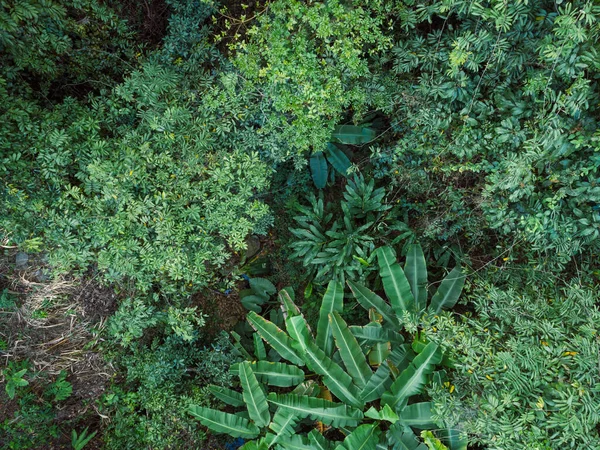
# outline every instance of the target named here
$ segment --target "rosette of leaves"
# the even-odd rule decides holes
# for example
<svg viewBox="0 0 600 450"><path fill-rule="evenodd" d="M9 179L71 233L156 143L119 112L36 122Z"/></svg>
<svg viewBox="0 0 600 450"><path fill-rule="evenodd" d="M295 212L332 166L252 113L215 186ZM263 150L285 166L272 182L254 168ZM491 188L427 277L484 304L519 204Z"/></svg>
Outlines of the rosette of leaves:
<svg viewBox="0 0 600 450"><path fill-rule="evenodd" d="M387 233L383 227L376 227L383 217L384 213L391 208L384 200L386 192L383 188L375 188L373 179L367 183L362 175L358 175L347 182L341 205L341 218L332 222L333 214L326 211L321 192L318 198L313 195L309 196L310 206L298 205L297 210L302 214L294 217L299 227L289 230L298 239L290 245L293 250L292 258L301 259L303 263L314 275L314 281L319 282L330 279L339 279L342 283L346 278L355 279L361 278L363 272L368 271L372 261L372 253L376 246L376 241Z"/></svg>
<svg viewBox="0 0 600 450"><path fill-rule="evenodd" d="M333 450L376 449L397 449L420 450L427 449L428 445L420 441L414 430L435 430L442 442L452 450L466 449L466 442L456 430L446 429L432 418L432 403L418 398L432 379L442 380L444 371L437 370L442 361L442 350L436 342L425 343L416 340L410 345L399 332L401 317L407 309L414 310L421 307L414 300L420 296L421 283L410 284L411 271L406 275L398 264L387 259L391 249L387 248L379 251L383 284L391 305L365 287L349 282L355 296L369 311L371 322L364 326L349 326L342 317L344 292L340 282L331 281L324 295L315 334L310 328L288 289L281 291L279 297L285 320L285 331L255 312L249 312L247 319L256 332L253 360L233 365L230 370L239 377L242 392L211 385L210 390L221 400L235 408L244 408L241 412L230 413L193 405L188 411L212 431L250 440L241 449L329 449ZM399 301L393 285L408 286L408 291L399 291L405 300L414 299L406 310L401 305L409 303ZM432 300L430 311L436 311L438 303ZM443 281L439 291L448 286L448 280ZM461 293L454 289L452 298ZM430 442L435 442L431 435L427 435ZM412 279L421 280L422 274ZM268 359L274 352L277 357Z"/></svg>

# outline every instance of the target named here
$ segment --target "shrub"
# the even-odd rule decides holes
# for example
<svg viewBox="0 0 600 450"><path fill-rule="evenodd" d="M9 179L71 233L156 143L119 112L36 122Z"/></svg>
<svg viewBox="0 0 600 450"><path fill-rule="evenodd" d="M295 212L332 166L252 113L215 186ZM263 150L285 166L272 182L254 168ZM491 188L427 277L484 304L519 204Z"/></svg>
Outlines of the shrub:
<svg viewBox="0 0 600 450"><path fill-rule="evenodd" d="M598 323L600 316L595 292L576 283L563 287L541 288L535 285L501 288L482 282L469 299L475 307L476 317L464 316L460 321L444 316L432 321L427 329L428 336L446 348L448 356L454 361L455 370L449 374L450 389L436 389L431 393L440 417L469 434L469 441L493 449L521 448L545 450L560 448L600 448L598 429L600 404L598 372Z"/></svg>
<svg viewBox="0 0 600 450"><path fill-rule="evenodd" d="M425 262L419 247L415 245L405 271L396 263L391 247L378 249L381 277L391 305L365 287L349 281L349 285L359 303L367 309L372 320L365 326L348 326L340 314L343 310L343 289L340 283L331 281L323 298L315 336L286 288L279 293L287 333L255 312L249 312L248 321L256 331L254 342L254 361L232 365L231 372L239 376L242 392L216 387L210 388L216 397L235 407L246 407L248 412L233 414L195 405L190 407L190 413L211 430L249 439L261 438L245 444L244 449L267 448L276 444L281 448L334 448L352 449L367 446L404 444L409 449L417 448L419 443L412 429L437 429L440 425L431 420L431 404L417 399L431 378L441 380L444 374L434 368L442 362L442 353L437 343L413 340L412 345L404 342L404 336L397 332L410 314L420 316L426 308L427 303ZM454 304L460 294L464 278L460 273L451 275L442 282L429 307L429 311L434 313ZM452 449L465 448L466 443L451 429L440 433ZM305 419L332 428L328 432L310 431L301 424ZM346 436L343 442L335 440L335 429L342 430ZM271 349L268 354L263 340ZM431 444L436 439L427 435Z"/></svg>

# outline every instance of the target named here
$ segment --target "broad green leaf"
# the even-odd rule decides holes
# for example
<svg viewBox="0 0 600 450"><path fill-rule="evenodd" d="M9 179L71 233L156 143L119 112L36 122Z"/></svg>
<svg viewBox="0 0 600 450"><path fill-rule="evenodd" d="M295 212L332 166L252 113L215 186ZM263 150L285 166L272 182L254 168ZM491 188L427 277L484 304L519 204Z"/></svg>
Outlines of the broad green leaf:
<svg viewBox="0 0 600 450"><path fill-rule="evenodd" d="M448 450L448 448L430 431L423 430L420 435L424 442L427 447L431 450Z"/></svg>
<svg viewBox="0 0 600 450"><path fill-rule="evenodd" d="M380 269L380 274L385 292L397 317L402 318L404 311L415 311L415 299L413 295L408 281L404 272L396 260L395 254L391 247L382 247L377 250L377 257Z"/></svg>
<svg viewBox="0 0 600 450"><path fill-rule="evenodd" d="M387 362L385 362L378 367L377 371L373 374L360 394L361 398L366 402L374 401L380 398L382 394L388 390L392 384L392 380L390 376L390 369Z"/></svg>
<svg viewBox="0 0 600 450"><path fill-rule="evenodd" d="M259 427L264 427L268 425L270 421L270 416L269 409L265 394L258 382L249 362L245 361L240 364L239 369L239 375L240 381L243 391L242 396L247 408L250 419Z"/></svg>
<svg viewBox="0 0 600 450"><path fill-rule="evenodd" d="M288 316L285 321L286 323L286 329L293 340L300 342L312 342L313 340L310 334L307 323L303 316L299 315L300 316Z"/></svg>
<svg viewBox="0 0 600 450"><path fill-rule="evenodd" d="M249 283L252 290L257 296L262 297L265 301L269 299L271 295L275 294L276 288L271 281L264 278L250 278Z"/></svg>
<svg viewBox="0 0 600 450"><path fill-rule="evenodd" d="M382 395L382 404L389 404L394 410L397 405L402 403L412 396L421 393L427 381L427 377L433 372L435 365L440 363L442 358L442 351L436 343L430 342L426 347L399 376L390 387L389 391Z"/></svg>
<svg viewBox="0 0 600 450"><path fill-rule="evenodd" d="M456 267L447 275L441 283L437 291L432 298L430 306L431 311L437 314L443 309L450 309L455 305L459 298L463 288L465 280L465 276L460 267Z"/></svg>
<svg viewBox="0 0 600 450"><path fill-rule="evenodd" d="M258 436L260 432L258 427L244 418L231 414L209 408L191 405L188 411L205 426L217 433L222 433L227 434L233 437L239 437L247 439L252 439Z"/></svg>
<svg viewBox="0 0 600 450"><path fill-rule="evenodd" d="M332 138L340 142L345 144L358 145L367 143L372 141L376 136L375 130L351 125L338 125L333 132Z"/></svg>
<svg viewBox="0 0 600 450"><path fill-rule="evenodd" d="M368 417L377 420L384 420L393 423L397 422L399 420L399 416L388 406L390 405L386 405L379 411L372 407L365 413L365 417Z"/></svg>
<svg viewBox="0 0 600 450"><path fill-rule="evenodd" d="M331 448L330 443L321 433L314 428L308 435L309 442L314 450L328 450Z"/></svg>
<svg viewBox="0 0 600 450"><path fill-rule="evenodd" d="M349 374L352 378L358 388L363 388L373 373L366 361L366 359L357 341L348 328L347 324L338 313L334 311L330 316L330 321L334 338L342 360Z"/></svg>
<svg viewBox="0 0 600 450"><path fill-rule="evenodd" d="M468 439L466 434L461 433L459 429L455 428L447 428L442 429L439 433L443 442L447 445L450 450L467 450L468 443Z"/></svg>
<svg viewBox="0 0 600 450"><path fill-rule="evenodd" d="M304 396L300 396L293 394L280 394L270 393L267 400L274 405L292 413L301 418L308 418L320 421L327 425L336 427L355 426L364 418L362 411L342 403L336 403L319 398Z"/></svg>
<svg viewBox="0 0 600 450"><path fill-rule="evenodd" d="M225 403L236 407L243 406L245 404L243 400L242 394L236 391L221 386L209 385L208 388L211 393L216 397Z"/></svg>
<svg viewBox="0 0 600 450"><path fill-rule="evenodd" d="M304 372L299 368L295 366L279 362L258 361L250 363L252 369L258 380L262 383L274 386L283 387L288 387L295 386L304 381ZM239 372L239 367L240 363L235 363L230 368L230 373L237 375Z"/></svg>
<svg viewBox="0 0 600 450"><path fill-rule="evenodd" d="M329 314L335 311L338 312L342 312L343 308L343 286L338 282L334 281L330 281L322 300L317 327L316 338L316 345L324 351L328 356L332 355L334 346L329 319Z"/></svg>
<svg viewBox="0 0 600 450"><path fill-rule="evenodd" d="M335 144L331 143L327 143L326 157L328 161L333 167L336 171L345 177L349 176L348 175L348 170L351 166L351 162L343 151L336 146Z"/></svg>
<svg viewBox="0 0 600 450"><path fill-rule="evenodd" d="M382 343L376 343L371 349L368 354L369 364L373 366L379 366L387 359L391 352L391 346L390 342L384 342Z"/></svg>
<svg viewBox="0 0 600 450"><path fill-rule="evenodd" d="M350 326L349 328L352 334L360 341L368 341L370 344L386 342L392 342L395 344L401 344L404 342L404 338L397 332L383 328L378 322L373 322L363 326Z"/></svg>
<svg viewBox="0 0 600 450"><path fill-rule="evenodd" d="M250 441L246 442L243 446L238 449L240 450L268 450L268 445L266 439L262 439L259 441Z"/></svg>
<svg viewBox="0 0 600 450"><path fill-rule="evenodd" d="M384 320L393 325L397 325L400 323L391 308L382 298L367 288L349 280L346 282L349 286L358 302L367 310L373 308L382 316Z"/></svg>
<svg viewBox="0 0 600 450"><path fill-rule="evenodd" d="M406 427L401 422L397 422L389 427L386 437L391 449L396 450L427 450L427 448L424 444L420 443L417 437L411 429Z"/></svg>
<svg viewBox="0 0 600 450"><path fill-rule="evenodd" d="M294 302L289 292L285 289L279 292L278 296L281 306L283 312L284 318L291 316L301 315L300 310Z"/></svg>
<svg viewBox="0 0 600 450"><path fill-rule="evenodd" d="M292 341L287 334L274 324L254 312L249 312L247 316L247 320L257 333L274 349L285 359L299 366L303 366L304 362L297 353L291 346Z"/></svg>
<svg viewBox="0 0 600 450"><path fill-rule="evenodd" d="M433 402L421 402L419 403L415 403L404 407L400 413L400 420L403 425L409 426L421 429L428 429L439 428L432 418L432 414Z"/></svg>
<svg viewBox="0 0 600 450"><path fill-rule="evenodd" d="M323 377L323 382L334 396L348 404L361 409L365 404L359 399L359 391L353 383L352 378L336 363L312 342L305 340L293 344L302 355L309 369Z"/></svg>
<svg viewBox="0 0 600 450"><path fill-rule="evenodd" d="M308 380L298 385L290 393L302 396L306 396L317 397L320 393L320 388L318 384L313 380Z"/></svg>
<svg viewBox="0 0 600 450"><path fill-rule="evenodd" d="M336 449L343 450L376 450L376 446L380 439L379 439L381 432L377 424L365 424L358 427L350 434L345 438L342 444L337 446Z"/></svg>
<svg viewBox="0 0 600 450"><path fill-rule="evenodd" d="M297 416L287 411L277 410L273 417L271 424L269 426L273 433L268 440L269 447L275 444L283 437L290 436L295 433L295 426L299 420Z"/></svg>
<svg viewBox="0 0 600 450"><path fill-rule="evenodd" d="M266 351L263 340L261 338L257 333L254 333L253 336L254 349L255 355L258 360L266 360Z"/></svg>
<svg viewBox="0 0 600 450"><path fill-rule="evenodd" d="M257 295L244 295L240 300L243 306L249 311L253 311L258 313L262 310L261 305L265 303L265 299Z"/></svg>
<svg viewBox="0 0 600 450"><path fill-rule="evenodd" d="M288 436L280 439L278 443L278 449L293 450L313 450L312 446L309 442L304 436L299 434Z"/></svg>
<svg viewBox="0 0 600 450"><path fill-rule="evenodd" d="M315 185L318 189L322 189L326 186L328 173L327 166L327 162L322 152L317 152L312 154L310 158L310 164L311 174L313 181Z"/></svg>
<svg viewBox="0 0 600 450"><path fill-rule="evenodd" d="M427 305L427 282L428 280L426 262L421 246L418 244L411 244L408 248L404 271L410 285L418 310L420 311L425 309Z"/></svg>

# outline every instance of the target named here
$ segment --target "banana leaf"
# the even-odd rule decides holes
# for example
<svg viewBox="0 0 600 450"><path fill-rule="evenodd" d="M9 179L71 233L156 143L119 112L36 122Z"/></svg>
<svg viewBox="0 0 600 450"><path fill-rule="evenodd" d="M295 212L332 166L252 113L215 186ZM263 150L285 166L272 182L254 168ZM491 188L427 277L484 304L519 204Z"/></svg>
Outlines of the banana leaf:
<svg viewBox="0 0 600 450"><path fill-rule="evenodd" d="M347 324L336 311L329 315L334 338L342 360L347 371L358 388L363 388L373 372L370 368L362 351L356 339L350 331Z"/></svg>
<svg viewBox="0 0 600 450"><path fill-rule="evenodd" d="M308 435L308 439L314 450L329 450L331 447L330 442L320 433L314 428Z"/></svg>
<svg viewBox="0 0 600 450"><path fill-rule="evenodd" d="M334 130L332 138L344 144L359 145L367 143L375 139L376 135L375 130L351 125L338 125Z"/></svg>
<svg viewBox="0 0 600 450"><path fill-rule="evenodd" d="M392 384L392 380L390 376L390 369L388 363L385 362L378 367L377 371L373 374L360 394L360 397L366 402L374 401L380 398L382 394L388 390Z"/></svg>
<svg viewBox="0 0 600 450"><path fill-rule="evenodd" d="M377 424L365 424L358 427L344 439L343 443L337 446L335 450L376 450L376 447L379 442L381 432Z"/></svg>
<svg viewBox="0 0 600 450"><path fill-rule="evenodd" d="M428 280L426 262L421 246L418 244L411 244L408 248L407 256L405 264L404 271L410 285L418 310L421 311L425 309L427 305L427 282Z"/></svg>
<svg viewBox="0 0 600 450"><path fill-rule="evenodd" d="M392 308L398 318L402 318L404 311L414 311L416 308L415 299L411 291L410 285L404 272L396 260L395 253L391 247L382 247L377 250L377 257L380 269L380 274L385 292L392 306Z"/></svg>
<svg viewBox="0 0 600 450"><path fill-rule="evenodd" d="M303 382L304 378L304 372L299 368L295 366L279 362L259 361L254 362L250 362L252 369L258 380L262 383L274 386L283 387L288 387L295 386ZM237 375L239 372L239 367L240 363L235 363L230 368L230 373Z"/></svg>
<svg viewBox="0 0 600 450"><path fill-rule="evenodd" d="M247 439L252 439L258 436L260 430L256 425L241 417L231 414L209 408L192 405L188 411L205 426L217 433L222 433L227 434L233 437L239 437Z"/></svg>
<svg viewBox="0 0 600 450"><path fill-rule="evenodd" d="M334 281L330 281L322 300L317 327L316 338L316 345L324 351L328 356L332 355L334 346L333 337L331 331L331 326L329 320L329 314L335 311L338 312L342 312L343 308L343 286L338 282Z"/></svg>
<svg viewBox="0 0 600 450"><path fill-rule="evenodd" d="M304 396L300 396L293 394L280 394L270 393L267 400L272 404L301 418L309 418L313 420L318 420L326 424L334 427L355 426L364 418L362 411L342 403L336 403L319 398Z"/></svg>
<svg viewBox="0 0 600 450"><path fill-rule="evenodd" d="M336 171L345 177L349 176L348 175L348 170L351 166L351 162L343 151L336 146L335 144L331 143L327 143L326 156L327 160L333 167Z"/></svg>
<svg viewBox="0 0 600 450"><path fill-rule="evenodd" d="M273 323L265 319L261 316L252 311L247 314L247 320L257 333L275 350L285 359L299 366L303 366L304 362L297 353L291 346L292 341L288 335Z"/></svg>
<svg viewBox="0 0 600 450"><path fill-rule="evenodd" d="M211 393L226 404L238 407L245 404L241 393L221 386L209 385L208 388Z"/></svg>
<svg viewBox="0 0 600 450"><path fill-rule="evenodd" d="M447 275L441 283L437 291L432 298L430 306L431 311L437 314L443 309L450 309L455 305L461 295L465 280L465 276L460 267L456 267Z"/></svg>
<svg viewBox="0 0 600 450"><path fill-rule="evenodd" d="M414 427L420 429L434 429L440 427L432 420L432 414L433 402L421 402L419 403L415 403L404 407L399 415L401 423L406 426Z"/></svg>
<svg viewBox="0 0 600 450"><path fill-rule="evenodd" d="M391 307L379 296L367 288L348 279L347 283L359 303L367 310L374 308L383 318L387 322L392 325L399 325L399 322Z"/></svg>
<svg viewBox="0 0 600 450"><path fill-rule="evenodd" d="M311 174L313 181L315 185L318 189L322 189L326 186L327 180L328 171L327 162L322 152L315 152L310 158L310 164Z"/></svg>
<svg viewBox="0 0 600 450"><path fill-rule="evenodd" d="M249 362L245 361L239 365L238 373L243 392L242 395L247 408L250 419L259 427L264 427L268 425L271 419L268 405L265 394L254 373Z"/></svg>

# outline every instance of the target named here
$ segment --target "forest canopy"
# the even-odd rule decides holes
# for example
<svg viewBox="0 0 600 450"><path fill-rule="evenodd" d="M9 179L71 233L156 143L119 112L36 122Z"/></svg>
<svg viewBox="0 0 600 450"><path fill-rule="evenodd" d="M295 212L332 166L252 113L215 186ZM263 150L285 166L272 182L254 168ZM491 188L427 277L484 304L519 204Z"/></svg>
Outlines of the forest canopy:
<svg viewBox="0 0 600 450"><path fill-rule="evenodd" d="M600 449L599 297L600 209L600 6L592 0L308 0L215 1L211 0L7 0L0 4L0 405L0 447L12 449L62 448L243 449Z"/></svg>

